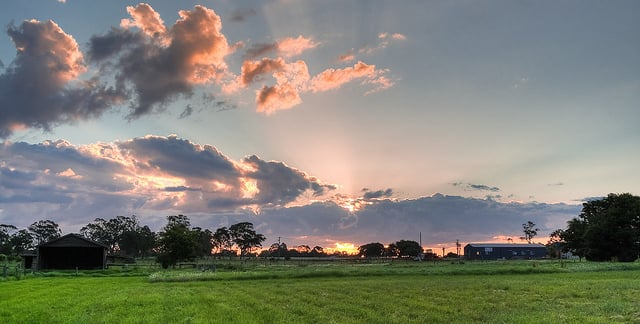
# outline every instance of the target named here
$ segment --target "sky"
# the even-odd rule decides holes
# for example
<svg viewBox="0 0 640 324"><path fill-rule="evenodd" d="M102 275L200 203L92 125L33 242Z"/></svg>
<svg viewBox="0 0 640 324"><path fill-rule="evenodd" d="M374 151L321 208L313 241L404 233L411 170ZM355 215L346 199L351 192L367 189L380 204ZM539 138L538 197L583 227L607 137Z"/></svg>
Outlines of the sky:
<svg viewBox="0 0 640 324"><path fill-rule="evenodd" d="M455 249L455 242L497 242L522 236L522 224L532 220L540 230L536 240L545 243L549 233L579 214L584 201L614 193L640 194L640 41L640 1L295 1L153 1L146 3L123 1L9 1L2 3L0 55L0 222L23 228L40 219L53 219L66 232L75 232L94 219L136 215L142 223L160 231L168 215L186 214L196 226L213 229L248 220L267 237L265 247L281 239L289 246L306 245L346 251L371 241L386 244L402 239L421 241L424 247Z"/></svg>

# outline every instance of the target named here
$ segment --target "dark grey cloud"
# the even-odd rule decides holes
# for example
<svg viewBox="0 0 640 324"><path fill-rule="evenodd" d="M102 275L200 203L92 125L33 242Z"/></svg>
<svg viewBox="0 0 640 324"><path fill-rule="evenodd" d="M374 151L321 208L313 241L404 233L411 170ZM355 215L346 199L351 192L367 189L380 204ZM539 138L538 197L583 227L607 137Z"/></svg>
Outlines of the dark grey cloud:
<svg viewBox="0 0 640 324"><path fill-rule="evenodd" d="M264 43L254 44L246 50L243 56L243 60L252 60L261 57L265 56L272 53L277 52L279 48L277 43Z"/></svg>
<svg viewBox="0 0 640 324"><path fill-rule="evenodd" d="M45 142L38 144L4 142L0 144L0 222L19 220L18 215L30 218L39 217L62 219L70 223L76 218L90 220L96 217L96 212L107 218L117 215L136 214L140 211L150 213L214 214L256 208L285 206L303 196L312 195L316 197L336 188L332 185L324 184L314 177L280 162L260 160L256 155L235 163L211 145L201 145L176 137L147 136L122 142L93 144L77 146L62 140ZM91 211L82 215L79 211Z"/></svg>
<svg viewBox="0 0 640 324"><path fill-rule="evenodd" d="M232 161L212 146L196 144L176 137L147 136L122 142L76 146L64 141L51 141L35 144L4 142L0 146L0 222L25 227L38 219L51 219L62 225L65 231L76 231L96 217L110 218L119 215L139 215L141 221L158 229L165 223L164 216L180 213L188 215L196 226L213 229L240 221L251 221L270 239L282 235L290 245L306 244L330 247L336 241L364 244L370 242L388 243L401 239L417 239L420 232L425 246L450 242L488 241L498 236L520 237L522 222L533 221L540 230L538 238L543 242L552 230L566 227L566 221L578 215L581 205L530 203L504 203L491 199L476 199L443 195L403 200L379 199L392 196L393 190L365 190L355 210L341 207L349 198L340 194L322 197L320 202L294 207L287 205L302 197L321 196L334 190L336 186L324 184L319 180L281 162L263 160L254 155L237 162Z"/></svg>
<svg viewBox="0 0 640 324"><path fill-rule="evenodd" d="M211 145L201 145L173 136L166 137L158 136L148 136L119 143L118 148L135 159L139 168L151 171L155 170L184 178L198 178L228 182L239 177L240 173L235 164L227 157Z"/></svg>
<svg viewBox="0 0 640 324"><path fill-rule="evenodd" d="M362 190L364 191L363 198L366 200L382 198L387 198L392 196L394 191L390 188L384 190L370 191L366 188Z"/></svg>
<svg viewBox="0 0 640 324"><path fill-rule="evenodd" d="M456 240L463 242L483 242L495 240L495 236L507 236L516 239L522 235L522 223L532 220L540 230L534 241L546 242L548 234L558 228L564 228L568 220L578 215L581 205L530 203L503 203L491 200L469 198L436 194L431 197L402 200L382 200L372 204L366 204L360 211L350 212L329 201L315 203L303 206L284 208L266 208L259 214L243 214L242 219L261 225L261 232L266 234L268 241L281 237L290 246L305 244L332 247L333 242L349 242L358 245L374 242L389 243L402 239L418 241L421 233L424 246L443 245L453 247ZM203 220L204 224L217 224L217 218L213 217L209 220Z"/></svg>
<svg viewBox="0 0 640 324"><path fill-rule="evenodd" d="M202 6L195 6L192 11L181 11L179 20L167 30L160 30L161 21L135 13L137 9L155 13L149 5L140 4L135 8L128 8L133 18L126 25L140 27L136 30L117 28L113 28L106 34L92 37L89 43L89 57L92 63L99 65L103 71L110 71L115 77L115 83L123 87L129 87L135 98L129 118L135 118L161 108L179 96L192 96L195 85L213 81L226 71L225 57L230 51L226 38L220 31L222 24L219 16L214 11Z"/></svg>
<svg viewBox="0 0 640 324"><path fill-rule="evenodd" d="M281 162L273 161L265 161L254 155L244 159L243 162L252 166L254 170L247 173L246 176L257 181L257 185L260 191L255 198L257 202L262 204L269 203L279 205L284 205L294 201L308 190L311 190L316 197L326 193L327 191L335 189L335 186L322 184L315 178L309 176L303 172L296 169L292 168Z"/></svg>
<svg viewBox="0 0 640 324"><path fill-rule="evenodd" d="M475 190L482 191L499 192L500 188L483 184L476 184L460 182L454 182L456 183L452 183L452 185L457 187L461 187L468 190Z"/></svg>
<svg viewBox="0 0 640 324"><path fill-rule="evenodd" d="M257 14L256 10L251 8L241 8L234 10L231 15L230 20L234 22L240 22L245 21L248 17L253 16Z"/></svg>
<svg viewBox="0 0 640 324"><path fill-rule="evenodd" d="M112 107L122 102L126 96L120 89L103 85L95 79L83 81L75 79L86 70L82 55L75 40L52 21L42 22L32 20L22 22L19 26L9 25L6 31L17 48L16 57L0 76L0 138L10 137L15 130L27 127L48 131L55 125L74 122L99 116Z"/></svg>

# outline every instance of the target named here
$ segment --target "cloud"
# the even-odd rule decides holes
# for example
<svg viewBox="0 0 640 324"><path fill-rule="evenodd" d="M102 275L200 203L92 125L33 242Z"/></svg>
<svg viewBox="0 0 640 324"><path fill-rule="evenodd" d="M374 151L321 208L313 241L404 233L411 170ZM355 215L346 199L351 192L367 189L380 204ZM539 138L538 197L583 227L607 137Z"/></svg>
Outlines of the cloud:
<svg viewBox="0 0 640 324"><path fill-rule="evenodd" d="M211 145L200 145L173 135L168 137L149 136L113 143L100 143L78 146L63 140L43 142L39 144L15 143L4 142L0 146L0 209L10 214L19 210L25 211L24 217L50 217L66 219L63 210L87 221L96 217L95 212L104 213L104 217L142 212L150 214L177 212L185 214L231 212L245 208L258 208L284 206L307 196L320 197L337 188L279 161L265 161L254 155L239 161L233 161ZM106 206L88 213L84 216L74 213L90 210L92 204Z"/></svg>
<svg viewBox="0 0 640 324"><path fill-rule="evenodd" d="M112 29L108 34L92 37L90 41L90 51L93 62L100 65L103 70L112 72L116 79L116 83L122 87L131 85L136 100L130 117L137 117L151 112L155 108L168 103L180 95L190 96L196 85L220 81L228 71L225 57L233 51L221 31L222 25L221 19L213 10L198 5L191 11L183 10L178 12L180 17L171 28L166 29L157 13L148 4L141 4L126 9L133 18L122 20L121 25L124 29ZM133 27L139 27L139 31L129 30Z"/></svg>
<svg viewBox="0 0 640 324"><path fill-rule="evenodd" d="M319 43L313 41L312 39L304 37L300 35L296 38L288 37L282 39L277 42L277 47L279 52L285 57L291 57L299 55L303 52L310 49L317 47Z"/></svg>
<svg viewBox="0 0 640 324"><path fill-rule="evenodd" d="M302 104L302 95L309 92L316 93L336 89L356 79L368 89L365 95L391 87L394 83L387 75L390 71L359 61L352 67L326 69L311 78L306 60L289 60L322 44L308 36L284 37L272 43L258 43L246 50L239 75L231 71L227 62L241 45L230 45L222 31L222 20L215 11L199 5L190 10L178 11L179 19L171 25L166 25L157 11L146 3L126 7L129 17L121 20L119 24L103 34L90 37L87 46L86 58L73 37L65 32L53 21L27 20L17 26L9 25L6 30L17 50L15 59L0 71L0 138L7 138L22 129L37 129L48 131L59 124L70 124L102 116L108 110L129 106L127 117L131 119L162 111L178 98L192 98L196 91L208 86L207 93L229 94L244 90L255 91L256 112L269 114ZM212 104L235 108L225 101L215 100ZM195 112L193 108L182 111L180 118L186 117ZM384 36L390 40L398 37Z"/></svg>
<svg viewBox="0 0 640 324"><path fill-rule="evenodd" d="M568 220L579 214L581 205L530 203L504 203L493 200L439 195L410 199L383 199L393 196L393 189L364 190L361 198L350 198L335 192L337 186L322 181L281 161L267 161L253 155L238 161L229 158L213 146L195 143L173 136L149 136L110 143L75 145L64 140L48 141L37 144L3 142L0 146L0 222L24 227L40 219L50 219L59 223L66 232L75 231L97 217L109 218L119 215L138 215L142 222L157 230L165 223L164 216L179 213L188 215L196 226L213 229L241 221L252 221L270 240L278 236L286 237L286 244L304 244L325 246L330 242L351 242L357 245L373 242L389 243L402 239L416 240L420 232L425 246L455 242L490 241L495 237L519 237L522 231L521 224L530 220L540 228L536 241L546 242L546 235L555 229L565 227Z"/></svg>
<svg viewBox="0 0 640 324"><path fill-rule="evenodd" d="M233 10L230 20L234 22L240 22L245 21L248 17L257 15L255 9L249 8L243 8L239 9Z"/></svg>
<svg viewBox="0 0 640 324"><path fill-rule="evenodd" d="M318 92L326 91L337 88L348 82L358 78L371 77L375 75L375 66L364 63L360 61L353 66L341 69L328 69L316 76L311 81L311 91Z"/></svg>
<svg viewBox="0 0 640 324"><path fill-rule="evenodd" d="M94 79L82 81L77 80L78 76L87 70L82 52L74 38L66 33L53 21L42 22L35 20L27 20L18 26L8 25L7 33L14 43L17 50L15 59L0 77L0 138L5 138L11 135L17 130L25 128L36 128L48 131L55 125L99 116L113 105L124 101L125 94L115 89L101 85Z"/></svg>
<svg viewBox="0 0 640 324"><path fill-rule="evenodd" d="M299 60L295 62L286 64L281 70L274 72L272 76L276 79L276 85L272 86L264 86L256 92L256 99L257 111L269 114L279 110L289 109L303 102L299 94L307 90L307 84L310 78L306 62Z"/></svg>
<svg viewBox="0 0 640 324"><path fill-rule="evenodd" d="M459 182L455 182L457 183L452 183L453 186L457 186L462 187L468 190L488 191L493 192L499 192L500 188L494 186L490 186L482 184L475 184ZM492 196L495 197L499 197L497 196Z"/></svg>
<svg viewBox="0 0 640 324"><path fill-rule="evenodd" d="M262 75L276 72L280 71L284 68L286 64L282 58L274 59L264 58L259 61L245 61L241 69L241 74L240 78L244 87L254 82Z"/></svg>
<svg viewBox="0 0 640 324"><path fill-rule="evenodd" d="M491 200L459 197L437 194L431 197L400 200L381 200L374 203L363 205L360 210L350 212L333 202L325 201L302 206L283 208L266 209L258 215L245 215L247 220L261 224L263 233L267 234L268 240L278 236L286 237L285 242L289 245L309 244L325 246L334 242L350 242L357 246L371 242L379 242L386 244L403 239L418 241L421 233L423 245L453 247L457 239L464 244L471 242L488 242L499 236L516 238L522 235L522 223L530 220L535 223L540 230L534 241L546 242L548 234L558 228L565 227L568 220L576 216L580 210L580 206L561 204L517 203L502 203Z"/></svg>
<svg viewBox="0 0 640 324"><path fill-rule="evenodd" d="M244 57L245 60L252 60L273 53L275 53L281 56L288 58L300 55L305 51L312 49L320 45L320 43L316 42L311 38L308 38L300 35L296 38L290 37L283 38L273 43L261 43L255 44L246 50Z"/></svg>
<svg viewBox="0 0 640 324"><path fill-rule="evenodd" d="M123 28L127 29L133 27L139 27L147 36L154 37L163 36L166 32L166 28L159 14L149 5L141 2L137 7L127 6L127 12L131 15L132 19L122 19L120 25Z"/></svg>
<svg viewBox="0 0 640 324"><path fill-rule="evenodd" d="M382 198L387 198L392 196L394 191L390 188L384 190L370 191L366 188L362 190L364 191L363 197L366 201L367 200Z"/></svg>

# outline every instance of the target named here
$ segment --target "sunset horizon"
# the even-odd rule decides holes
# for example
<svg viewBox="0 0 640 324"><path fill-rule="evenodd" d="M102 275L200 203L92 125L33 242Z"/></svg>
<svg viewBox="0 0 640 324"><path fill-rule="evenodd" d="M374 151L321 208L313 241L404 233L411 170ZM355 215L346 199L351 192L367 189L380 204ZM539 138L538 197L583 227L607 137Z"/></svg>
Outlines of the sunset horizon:
<svg viewBox="0 0 640 324"><path fill-rule="evenodd" d="M410 2L368 1L333 2L289 1L85 2L47 0L39 2L8 1L0 14L5 36L0 42L0 223L24 228L39 220L54 220L65 233L76 233L94 219L133 215L155 232L162 230L168 215L187 215L194 226L212 230L238 222L250 221L265 238L263 249L280 240L292 248L302 244L352 253L362 244L413 240L438 254L456 251L455 242L520 242L523 222L533 221L539 229L535 242L547 243L549 234L579 215L583 203L613 193L640 194L640 85L639 2L565 1Z"/></svg>

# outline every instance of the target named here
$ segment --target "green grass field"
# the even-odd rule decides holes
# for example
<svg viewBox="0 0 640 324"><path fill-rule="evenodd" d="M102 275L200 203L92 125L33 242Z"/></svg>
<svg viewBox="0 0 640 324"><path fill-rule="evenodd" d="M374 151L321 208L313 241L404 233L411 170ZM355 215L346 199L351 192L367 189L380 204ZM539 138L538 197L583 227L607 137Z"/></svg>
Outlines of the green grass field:
<svg viewBox="0 0 640 324"><path fill-rule="evenodd" d="M454 264L443 263L410 263L321 264L250 265L240 271L199 272L174 270L147 275L143 272L111 270L105 273L53 273L0 281L0 323L453 323L583 323L640 322L640 264L529 262L505 262Z"/></svg>

